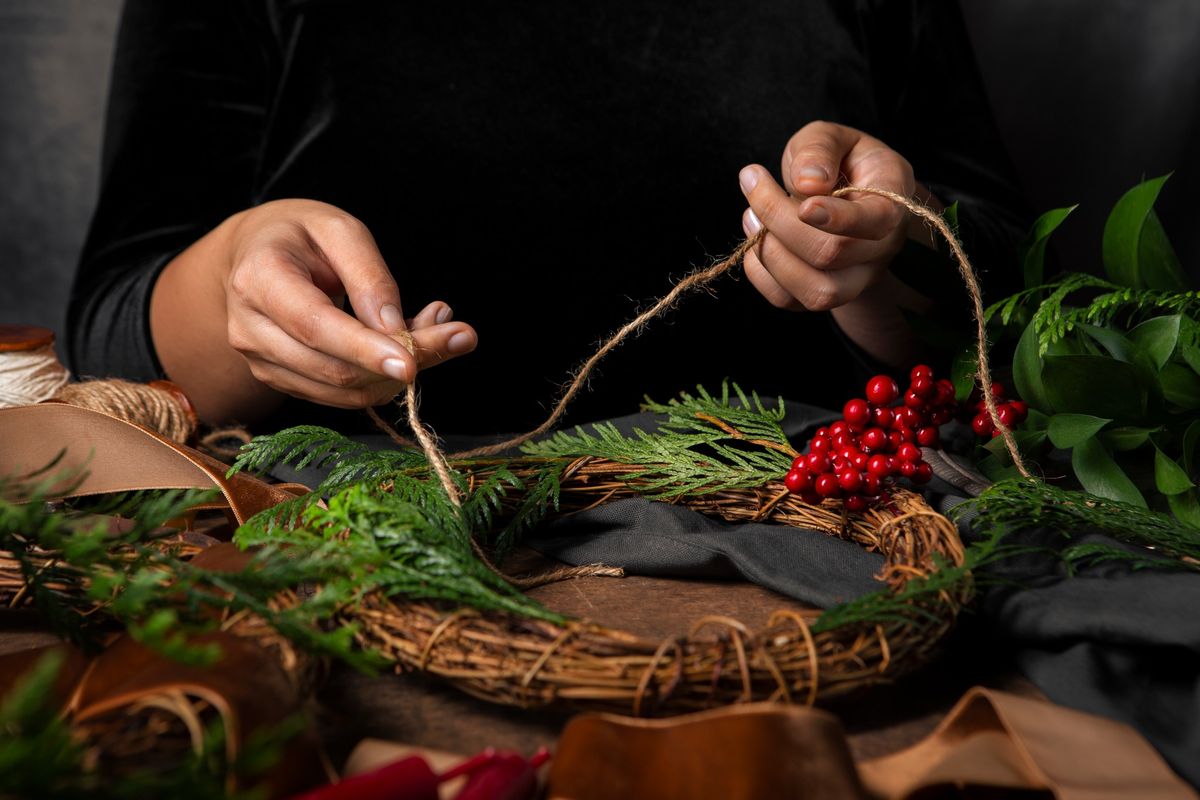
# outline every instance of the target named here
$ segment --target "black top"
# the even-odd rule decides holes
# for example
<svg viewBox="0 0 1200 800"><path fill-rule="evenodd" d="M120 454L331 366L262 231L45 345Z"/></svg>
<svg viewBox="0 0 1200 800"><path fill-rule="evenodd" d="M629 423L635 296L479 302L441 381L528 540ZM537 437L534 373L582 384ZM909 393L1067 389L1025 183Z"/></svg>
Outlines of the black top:
<svg viewBox="0 0 1200 800"><path fill-rule="evenodd" d="M956 4L943 2L641 0L585 4L546 0L525 2L349 3L344 0L128 0L118 42L105 141L101 196L70 303L69 356L76 373L148 379L160 375L148 334L148 297L154 278L169 259L232 213L268 200L304 196L337 205L366 222L396 275L407 313L444 298L481 336L477 352L422 374L423 416L443 431L517 430L539 422L569 372L605 336L692 266L729 250L741 236L738 169L753 160L775 169L789 136L813 118L844 123L874 133L911 161L917 176L947 202L959 199L968 247L992 283L1017 272L1007 249L1020 229L1018 195L990 117ZM575 421L633 411L644 393L661 399L701 382L714 387L727 376L762 392L839 405L857 375L824 316L776 311L744 280L723 279L715 297L698 295L611 356L573 410ZM951 266L925 262L912 281L965 305Z"/></svg>

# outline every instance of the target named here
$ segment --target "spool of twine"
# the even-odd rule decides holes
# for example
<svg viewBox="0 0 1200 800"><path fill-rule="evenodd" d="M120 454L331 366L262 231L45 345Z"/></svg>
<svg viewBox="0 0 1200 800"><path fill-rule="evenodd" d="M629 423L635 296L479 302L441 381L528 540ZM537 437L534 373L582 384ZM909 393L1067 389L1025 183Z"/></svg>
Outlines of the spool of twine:
<svg viewBox="0 0 1200 800"><path fill-rule="evenodd" d="M182 390L166 380L144 384L115 379L99 379L72 383L70 374L54 353L54 332L42 327L23 325L0 324L0 408L29 405L50 401L62 402L106 413L144 426L177 443L186 443L195 434L198 423L195 411Z"/></svg>

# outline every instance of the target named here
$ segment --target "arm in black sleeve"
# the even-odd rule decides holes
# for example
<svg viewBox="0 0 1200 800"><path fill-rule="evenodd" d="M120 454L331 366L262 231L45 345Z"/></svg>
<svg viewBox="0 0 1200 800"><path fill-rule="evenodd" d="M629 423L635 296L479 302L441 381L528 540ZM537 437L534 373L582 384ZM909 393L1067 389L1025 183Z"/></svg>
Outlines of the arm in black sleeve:
<svg viewBox="0 0 1200 800"><path fill-rule="evenodd" d="M275 47L265 18L249 0L127 0L118 36L106 122L99 200L72 289L68 314L68 360L76 374L147 379L161 376L149 331L149 300L157 275L172 258L227 217L253 204L253 186L270 103Z"/></svg>
<svg viewBox="0 0 1200 800"><path fill-rule="evenodd" d="M1021 288L1015 246L1027 229L1030 219L1010 162L993 118L957 2L942 0L868 0L865 18L867 47L881 128L880 137L912 163L916 178L946 205L958 202L959 234L981 279L985 295L994 300ZM948 257L908 247L892 268L901 280L937 302L938 308L959 321L969 316L966 291Z"/></svg>

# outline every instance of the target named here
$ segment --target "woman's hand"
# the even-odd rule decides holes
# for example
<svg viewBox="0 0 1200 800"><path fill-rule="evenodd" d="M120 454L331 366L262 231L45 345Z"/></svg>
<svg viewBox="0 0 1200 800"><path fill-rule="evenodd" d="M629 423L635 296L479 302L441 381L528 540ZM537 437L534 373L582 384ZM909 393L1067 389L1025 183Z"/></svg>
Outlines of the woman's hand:
<svg viewBox="0 0 1200 800"><path fill-rule="evenodd" d="M365 225L334 206L308 200L280 200L236 214L171 262L160 277L151 299L151 327L156 348L167 375L182 386L205 420L250 419L272 409L281 393L344 409L382 404L402 391L418 370L475 349L476 333L468 324L450 321L452 313L446 303L433 302L410 320L404 320L398 288ZM415 357L393 336L409 329L415 344ZM342 298L347 296L355 316L341 310Z"/></svg>
<svg viewBox="0 0 1200 800"><path fill-rule="evenodd" d="M905 209L880 196L865 193L842 198L829 196L844 176L848 184L886 189L908 198L919 193L926 203L933 200L916 182L909 162L881 141L853 128L826 122L812 122L791 138L782 157L782 188L761 165L748 165L738 177L750 207L743 213L743 227L748 237L765 227L767 231L760 246L745 256L745 271L752 284L773 306L794 310L831 311L844 330L864 348L888 362L908 357L912 342L894 340L898 327L900 306L918 309L929 306L925 299L890 276L886 268L909 236L929 242L924 226L912 225Z"/></svg>

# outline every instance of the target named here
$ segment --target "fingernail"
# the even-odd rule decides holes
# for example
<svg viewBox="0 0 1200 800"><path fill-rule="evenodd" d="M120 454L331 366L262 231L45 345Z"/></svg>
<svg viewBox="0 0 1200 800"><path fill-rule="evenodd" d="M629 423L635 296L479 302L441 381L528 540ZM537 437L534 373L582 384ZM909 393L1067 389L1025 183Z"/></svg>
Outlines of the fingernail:
<svg viewBox="0 0 1200 800"><path fill-rule="evenodd" d="M746 195L753 191L760 179L758 168L751 166L747 166L740 171L739 176L739 182L742 190Z"/></svg>
<svg viewBox="0 0 1200 800"><path fill-rule="evenodd" d="M801 180L807 179L809 180L828 181L829 175L827 171L824 167L817 165L805 165L798 170L797 175Z"/></svg>
<svg viewBox="0 0 1200 800"><path fill-rule="evenodd" d="M447 322L452 318L453 312L451 308L447 305L443 305L436 315L436 323L441 324Z"/></svg>
<svg viewBox="0 0 1200 800"><path fill-rule="evenodd" d="M814 204L807 207L801 217L803 221L810 225L820 227L828 224L831 220L831 214L825 207L821 205Z"/></svg>
<svg viewBox="0 0 1200 800"><path fill-rule="evenodd" d="M380 310L379 315L385 330L390 331L395 331L403 329L403 318L401 312L395 305L389 304L385 304Z"/></svg>
<svg viewBox="0 0 1200 800"><path fill-rule="evenodd" d="M474 337L469 333L464 331L455 334L448 340L447 347L451 354L456 355L461 355L470 351L474 345Z"/></svg>
<svg viewBox="0 0 1200 800"><path fill-rule="evenodd" d="M408 382L408 369L407 365L403 360L395 358L388 358L381 363L384 371L387 375L395 380L404 382Z"/></svg>
<svg viewBox="0 0 1200 800"><path fill-rule="evenodd" d="M762 226L761 222L753 210L749 209L746 214L744 219L746 232L748 236L752 236L758 233Z"/></svg>

